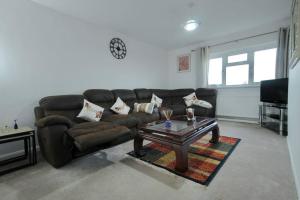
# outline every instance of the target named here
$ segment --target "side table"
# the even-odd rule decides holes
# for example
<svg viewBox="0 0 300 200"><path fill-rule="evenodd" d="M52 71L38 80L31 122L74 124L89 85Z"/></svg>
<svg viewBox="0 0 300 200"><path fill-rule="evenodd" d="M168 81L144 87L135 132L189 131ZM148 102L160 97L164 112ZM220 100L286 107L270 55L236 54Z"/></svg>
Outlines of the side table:
<svg viewBox="0 0 300 200"><path fill-rule="evenodd" d="M35 165L37 162L36 148L35 133L34 129L27 127L22 127L18 129L6 128L0 129L0 145L6 143L8 143L18 141L24 141L24 154L22 155L13 157L8 159L2 160L0 162L0 175L2 175L19 169L30 166ZM10 164L16 163L23 160L27 160L25 164L24 163L20 165L21 164L15 166L9 167L3 170L1 170L4 166L8 166Z"/></svg>

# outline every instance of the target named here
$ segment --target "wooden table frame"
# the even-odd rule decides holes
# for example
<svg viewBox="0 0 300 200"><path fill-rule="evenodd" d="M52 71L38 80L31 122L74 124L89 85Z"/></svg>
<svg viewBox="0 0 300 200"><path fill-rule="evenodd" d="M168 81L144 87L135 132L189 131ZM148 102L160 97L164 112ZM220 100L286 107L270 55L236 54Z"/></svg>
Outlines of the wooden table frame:
<svg viewBox="0 0 300 200"><path fill-rule="evenodd" d="M218 143L219 139L219 129L217 121L211 118L212 122L200 128L195 129L180 136L168 133L163 131L154 132L144 127L139 130L138 133L134 139L134 150L135 154L139 157L145 155L142 151L143 144L143 140L147 140L158 143L166 145L172 147L175 152L176 156L176 164L175 169L180 172L185 172L188 168L188 150L190 145L212 131L212 139L209 141L212 143Z"/></svg>

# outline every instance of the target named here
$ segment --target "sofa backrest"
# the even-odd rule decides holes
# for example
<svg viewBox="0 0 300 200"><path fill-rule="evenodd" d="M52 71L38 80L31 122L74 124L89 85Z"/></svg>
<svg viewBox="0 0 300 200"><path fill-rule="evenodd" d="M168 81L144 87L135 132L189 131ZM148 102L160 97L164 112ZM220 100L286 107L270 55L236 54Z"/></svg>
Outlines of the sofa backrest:
<svg viewBox="0 0 300 200"><path fill-rule="evenodd" d="M112 90L112 92L114 96L115 100L119 97L120 98L131 108L130 112L132 112L134 107L134 103L138 102L137 101L136 95L134 91L133 90L123 89L115 89L117 90Z"/></svg>
<svg viewBox="0 0 300 200"><path fill-rule="evenodd" d="M137 89L133 90L121 89L111 90L113 91L102 89L93 89L87 90L81 95L69 95L51 96L45 97L40 100L40 106L36 113L36 120L43 116L54 115L63 115L76 122L82 122L76 117L82 108L83 104L83 99L87 99L87 100L100 106L105 108L104 115L110 115L114 113L110 109L115 102L118 96L130 107L132 113L134 105L135 102L146 103L151 101L152 95L154 93L159 97L163 99L162 107L174 107L174 105L181 109L183 114L185 113L185 105L183 97L188 95L195 91L198 99L208 101L213 105L213 109L207 109L199 107L195 107L195 111L197 115L205 116L210 117L215 117L216 107L217 94L217 90L213 89L201 88L195 89L177 89L173 90L161 89Z"/></svg>
<svg viewBox="0 0 300 200"><path fill-rule="evenodd" d="M43 112L44 116L55 115L61 115L66 117L70 119L71 120L76 121L76 117L79 113L81 110L83 106L83 96L81 95L61 95L59 96L50 96L42 98L39 103L40 107Z"/></svg>
<svg viewBox="0 0 300 200"><path fill-rule="evenodd" d="M185 105L183 98L184 97L196 91L193 89L177 89L173 90L161 89L147 89L141 88L143 89L135 89L134 91L136 95L138 102L150 102L152 97L152 95L153 93L159 97L163 99L163 106L169 107L167 106L169 105Z"/></svg>
<svg viewBox="0 0 300 200"><path fill-rule="evenodd" d="M163 100L162 105L162 107L169 107L167 106L172 104L172 99L173 95L172 90L162 89L151 89L152 93L154 94Z"/></svg>
<svg viewBox="0 0 300 200"><path fill-rule="evenodd" d="M103 113L104 116L110 115L114 113L110 110L115 101L114 95L113 94L110 90L100 89L88 89L90 90L86 90L83 94L84 98L89 101L104 108L105 109Z"/></svg>
<svg viewBox="0 0 300 200"><path fill-rule="evenodd" d="M152 95L152 91L149 89L141 88L139 89L134 89L135 95L136 93L137 102L142 103L147 103L151 102Z"/></svg>
<svg viewBox="0 0 300 200"><path fill-rule="evenodd" d="M213 108L208 110L206 110L206 116L209 117L215 117L216 109L217 94L217 90L215 89L201 88L197 88L195 92L198 99L207 101L212 104Z"/></svg>
<svg viewBox="0 0 300 200"><path fill-rule="evenodd" d="M186 105L183 98L184 97L194 92L196 92L194 91L196 90L188 88L190 89L178 89L172 90L172 105Z"/></svg>

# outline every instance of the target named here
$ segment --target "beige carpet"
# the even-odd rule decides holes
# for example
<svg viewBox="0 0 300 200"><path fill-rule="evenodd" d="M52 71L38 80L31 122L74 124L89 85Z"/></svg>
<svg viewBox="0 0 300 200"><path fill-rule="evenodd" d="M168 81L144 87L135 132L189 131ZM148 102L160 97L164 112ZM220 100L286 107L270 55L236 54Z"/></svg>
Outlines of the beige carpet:
<svg viewBox="0 0 300 200"><path fill-rule="evenodd" d="M241 142L214 179L208 187L203 186L175 175L167 171L150 165L126 155L132 148L132 141L104 151L81 158L58 170L53 168L45 162L40 160L38 165L0 177L0 200L7 200L116 200L120 199L125 200L169 199L176 200L272 200L297 200L297 195L291 169L286 139L256 125L225 122L220 122L221 134L241 138Z"/></svg>

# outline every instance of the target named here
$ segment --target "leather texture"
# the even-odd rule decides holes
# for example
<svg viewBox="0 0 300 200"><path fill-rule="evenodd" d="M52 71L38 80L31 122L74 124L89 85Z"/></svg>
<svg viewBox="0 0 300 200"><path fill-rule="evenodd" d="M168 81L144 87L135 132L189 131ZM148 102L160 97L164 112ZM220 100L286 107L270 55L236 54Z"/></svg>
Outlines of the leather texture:
<svg viewBox="0 0 300 200"><path fill-rule="evenodd" d="M75 124L69 118L59 115L51 115L49 116L48 116L38 120L35 124L38 128L42 128L47 126L56 125L64 125L68 127L69 128L70 128Z"/></svg>
<svg viewBox="0 0 300 200"><path fill-rule="evenodd" d="M129 133L130 131L127 127L123 126L115 125L110 123L104 122L88 122L76 125L72 128L67 131L69 135L73 138L74 138L76 147L81 151L85 151L93 147L106 143L124 135Z"/></svg>
<svg viewBox="0 0 300 200"><path fill-rule="evenodd" d="M217 91L216 89L198 88L195 92L198 99L200 100L204 100L210 103L213 107L210 109L205 109L198 106L193 106L195 109L195 115L197 115L209 117L215 117L216 109L217 103L216 105L217 97Z"/></svg>
<svg viewBox="0 0 300 200"><path fill-rule="evenodd" d="M175 105L171 105L167 108L169 108L173 110L173 115L185 115L186 113L186 106L184 105L177 104Z"/></svg>
<svg viewBox="0 0 300 200"><path fill-rule="evenodd" d="M198 99L207 101L213 105L213 109L207 109L197 106L192 106L195 110L195 115L199 115L205 117L215 117L217 91L213 89L197 88L199 89L177 89L173 90L161 89L148 89L143 88L134 90L120 89L113 90L97 89L86 90L82 95L73 95L51 96L40 99L40 105L34 109L38 136L40 148L43 156L49 163L55 167L60 167L68 163L78 154L84 154L91 149L107 148L111 145L122 143L134 137L138 128L144 124L159 120L161 118L158 107L152 114L132 112L135 102L146 103L150 102L153 93L163 99L163 107L170 108L173 110L173 115L185 115L186 111L186 107L183 98L195 91ZM76 117L82 108L84 99L105 108L102 118L100 122L87 122ZM112 112L110 108L115 102L119 96L132 109L128 115L119 115Z"/></svg>
<svg viewBox="0 0 300 200"><path fill-rule="evenodd" d="M43 108L42 108L39 106L38 106L34 108L34 112L36 119L36 121L43 118L44 116L45 118L45 114Z"/></svg>
<svg viewBox="0 0 300 200"><path fill-rule="evenodd" d="M136 95L137 101L139 103L149 103L151 101L152 95L152 91L148 89L142 88L140 89L135 89L134 91Z"/></svg>
<svg viewBox="0 0 300 200"><path fill-rule="evenodd" d="M50 96L43 98L39 101L40 106L46 110L56 110L54 111L63 110L63 111L68 110L81 109L83 104L83 96L81 95L61 95L59 96Z"/></svg>
<svg viewBox="0 0 300 200"><path fill-rule="evenodd" d="M137 126L141 126L146 123L150 123L156 121L160 119L160 115L157 113L150 114L146 113L138 112L136 113L132 113L131 116L135 118L138 122Z"/></svg>
<svg viewBox="0 0 300 200"><path fill-rule="evenodd" d="M125 115L124 115L115 114L104 118L103 119L102 121L107 122L111 122L111 123L119 125L128 127L129 128L134 128L138 126L139 121L134 117L133 118L131 114Z"/></svg>
<svg viewBox="0 0 300 200"><path fill-rule="evenodd" d="M177 90L172 90L171 105L176 105L185 106L185 103L183 97L184 97L196 91L193 89L175 89ZM185 113L185 108L184 111Z"/></svg>
<svg viewBox="0 0 300 200"><path fill-rule="evenodd" d="M73 157L73 152L74 146L73 139L69 137L69 135L65 133L68 129L68 127L64 125L53 125L51 126L47 126L43 128L38 128L37 130L38 134L38 138L40 149L41 152L46 161L56 168L63 166L71 161Z"/></svg>
<svg viewBox="0 0 300 200"><path fill-rule="evenodd" d="M113 94L110 90L100 89L89 89L91 90L86 90L83 94L84 98L89 101L95 104L104 108L103 116L108 116L114 114L110 109L115 102L116 99L115 98Z"/></svg>
<svg viewBox="0 0 300 200"><path fill-rule="evenodd" d="M121 89L115 89L117 90L112 90L112 92L114 95L115 99L119 98L118 97L122 99L122 101L123 101L131 108L130 112L132 112L134 107L134 103L138 102L137 101L135 93L133 90Z"/></svg>
<svg viewBox="0 0 300 200"><path fill-rule="evenodd" d="M40 103L40 107L43 111L45 118L46 116L55 115L61 115L66 117L75 122L78 120L76 116L78 115L81 110L83 106L83 99L84 99L83 95L62 95L60 96L49 96L41 99L39 103Z"/></svg>

